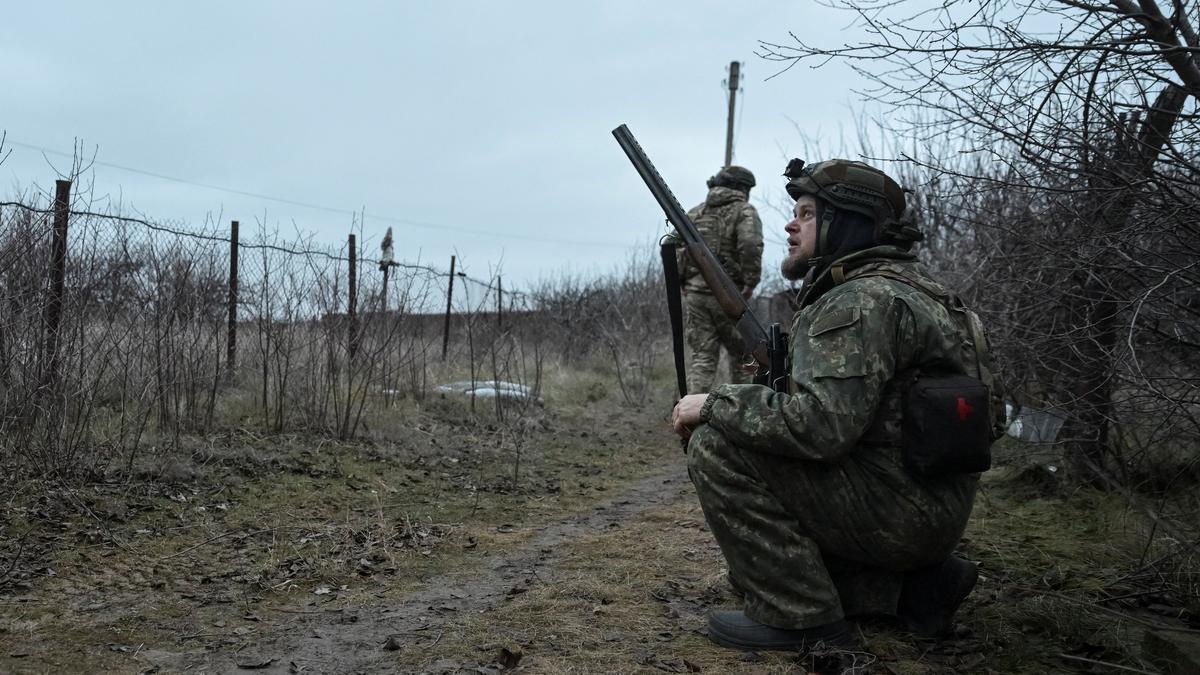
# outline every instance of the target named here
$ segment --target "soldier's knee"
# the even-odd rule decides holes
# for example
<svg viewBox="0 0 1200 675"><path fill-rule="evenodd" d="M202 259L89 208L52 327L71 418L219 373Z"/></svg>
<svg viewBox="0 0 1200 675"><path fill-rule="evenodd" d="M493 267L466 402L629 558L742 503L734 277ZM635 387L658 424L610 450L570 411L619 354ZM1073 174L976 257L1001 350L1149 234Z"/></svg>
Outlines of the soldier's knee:
<svg viewBox="0 0 1200 675"><path fill-rule="evenodd" d="M702 469L705 463L709 461L708 455L709 451L703 439L705 434L709 429L707 425L702 425L693 431L689 439L687 449L687 463L689 474Z"/></svg>
<svg viewBox="0 0 1200 675"><path fill-rule="evenodd" d="M688 446L688 472L699 489L702 483L706 484L712 481L713 477L720 474L725 463L722 458L721 448L725 442L720 434L706 424L696 429L690 439Z"/></svg>

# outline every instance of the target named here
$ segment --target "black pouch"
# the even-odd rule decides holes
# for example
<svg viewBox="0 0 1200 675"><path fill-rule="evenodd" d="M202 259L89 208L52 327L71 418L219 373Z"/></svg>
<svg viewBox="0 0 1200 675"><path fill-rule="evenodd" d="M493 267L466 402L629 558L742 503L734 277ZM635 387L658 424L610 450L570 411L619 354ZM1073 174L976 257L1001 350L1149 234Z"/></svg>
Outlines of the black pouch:
<svg viewBox="0 0 1200 675"><path fill-rule="evenodd" d="M982 472L991 467L991 422L988 387L980 380L966 375L922 376L913 381L905 397L902 429L903 459L907 469L920 476L935 477Z"/></svg>

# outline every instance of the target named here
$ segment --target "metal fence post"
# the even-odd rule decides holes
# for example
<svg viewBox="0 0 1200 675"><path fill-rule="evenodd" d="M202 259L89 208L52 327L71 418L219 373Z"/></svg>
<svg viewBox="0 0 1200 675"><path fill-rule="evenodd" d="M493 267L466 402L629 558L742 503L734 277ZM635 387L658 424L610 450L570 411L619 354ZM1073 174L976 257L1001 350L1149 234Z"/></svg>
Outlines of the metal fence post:
<svg viewBox="0 0 1200 675"><path fill-rule="evenodd" d="M357 302L357 265L356 234L350 234L348 239L349 259L348 301L349 335L348 349L350 359L354 358L358 349Z"/></svg>
<svg viewBox="0 0 1200 675"><path fill-rule="evenodd" d="M452 305L452 298L454 285L455 273L456 256L452 255L451 259L447 295L447 302L444 326L444 330L442 352L442 360L444 361L447 353Z"/></svg>
<svg viewBox="0 0 1200 675"><path fill-rule="evenodd" d="M239 221L233 219L231 223L230 242L230 265L228 291L228 313L226 375L227 380L232 381L236 362L238 281L239 264L238 260L239 252Z"/></svg>

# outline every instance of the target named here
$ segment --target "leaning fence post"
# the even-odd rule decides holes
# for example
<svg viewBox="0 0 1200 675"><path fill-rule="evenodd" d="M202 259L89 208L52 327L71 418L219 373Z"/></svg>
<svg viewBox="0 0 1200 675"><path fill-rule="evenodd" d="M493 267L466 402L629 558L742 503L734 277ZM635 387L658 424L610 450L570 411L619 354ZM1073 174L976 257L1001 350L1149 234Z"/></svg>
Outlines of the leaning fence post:
<svg viewBox="0 0 1200 675"><path fill-rule="evenodd" d="M447 295L447 302L444 326L444 330L442 352L442 360L444 361L446 357L448 346L451 313L452 309L452 298L454 285L455 273L456 256L452 255L451 259Z"/></svg>
<svg viewBox="0 0 1200 675"><path fill-rule="evenodd" d="M358 348L357 303L357 267L356 234L350 234L348 239L349 259L348 297L349 339L348 347L350 360L354 358Z"/></svg>
<svg viewBox="0 0 1200 675"><path fill-rule="evenodd" d="M239 221L233 219L231 223L230 242L230 265L228 291L228 311L226 380L232 381L236 358L238 282L239 265L238 261L239 249Z"/></svg>

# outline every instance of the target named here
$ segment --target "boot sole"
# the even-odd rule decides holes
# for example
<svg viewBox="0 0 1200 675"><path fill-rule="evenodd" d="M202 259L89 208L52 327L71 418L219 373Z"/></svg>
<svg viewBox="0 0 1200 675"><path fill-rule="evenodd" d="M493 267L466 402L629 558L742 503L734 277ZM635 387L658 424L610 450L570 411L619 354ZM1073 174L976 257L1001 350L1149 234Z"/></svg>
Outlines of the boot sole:
<svg viewBox="0 0 1200 675"><path fill-rule="evenodd" d="M818 641L814 643L803 642L799 644L792 642L762 643L753 643L741 641L721 635L715 634L710 630L709 637L711 641L718 645L743 651L771 651L804 652L835 651L833 650L849 651L854 649L854 645L848 641L840 644L831 643L826 641Z"/></svg>
<svg viewBox="0 0 1200 675"><path fill-rule="evenodd" d="M809 652L827 650L851 650L855 648L852 636L848 633L835 639L810 641L806 640L797 641L793 640L756 641L752 642L729 635L717 630L710 623L708 634L710 640L719 645L745 651L772 651Z"/></svg>

